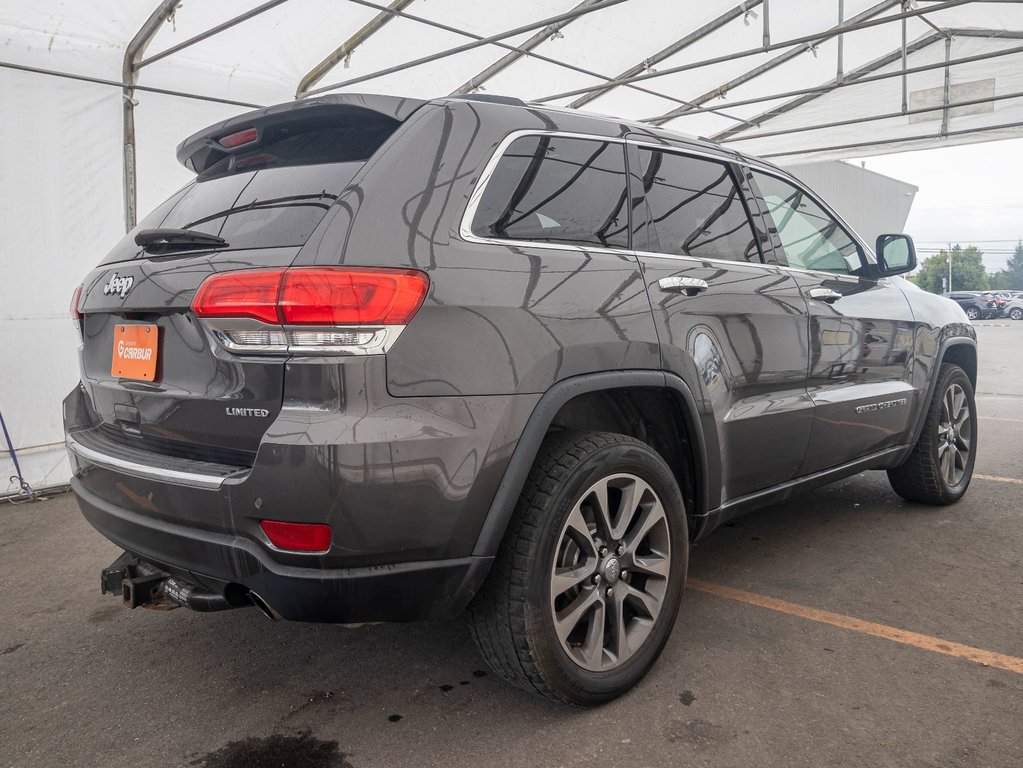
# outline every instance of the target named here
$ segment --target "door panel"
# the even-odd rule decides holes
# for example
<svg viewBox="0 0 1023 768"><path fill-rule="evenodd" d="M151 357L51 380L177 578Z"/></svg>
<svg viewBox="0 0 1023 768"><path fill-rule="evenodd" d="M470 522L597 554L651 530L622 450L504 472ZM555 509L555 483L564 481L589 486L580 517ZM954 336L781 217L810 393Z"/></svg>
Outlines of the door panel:
<svg viewBox="0 0 1023 768"><path fill-rule="evenodd" d="M636 229L647 238L634 243L640 254L666 368L693 385L716 428L719 455L710 458L721 466L720 487L708 489L712 506L792 479L804 458L812 422L812 405L805 388L808 348L806 304L794 279L779 267L764 264L733 169L723 161L634 148L629 165L638 169L641 202L634 211L647 224Z"/></svg>
<svg viewBox="0 0 1023 768"><path fill-rule="evenodd" d="M859 278L839 278L810 273L792 272L805 294L816 288L826 288L840 293L842 298L830 302L808 299L810 318L810 362L807 390L814 403L814 424L808 452L799 474L809 474L897 444L908 428L911 415L916 412L916 392L911 383L914 323L909 304L900 290L888 281Z"/></svg>
<svg viewBox="0 0 1023 768"><path fill-rule="evenodd" d="M907 299L890 280L875 277L861 244L806 190L788 180L754 171L753 180L761 195L777 253L788 263L790 272L805 297L809 315L809 365L807 390L814 404L814 422L807 453L798 475L810 474L898 444L917 405L910 375L913 358L914 319Z"/></svg>

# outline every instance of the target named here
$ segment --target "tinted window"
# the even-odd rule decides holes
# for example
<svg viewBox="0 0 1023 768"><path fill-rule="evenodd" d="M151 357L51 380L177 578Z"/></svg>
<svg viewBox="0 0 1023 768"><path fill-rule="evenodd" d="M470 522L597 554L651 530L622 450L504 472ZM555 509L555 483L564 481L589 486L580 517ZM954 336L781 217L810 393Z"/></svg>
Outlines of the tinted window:
<svg viewBox="0 0 1023 768"><path fill-rule="evenodd" d="M839 273L851 273L861 268L862 264L858 246L831 215L822 208L803 190L781 179L754 171L753 176L767 204L769 215L781 241L788 264L793 267Z"/></svg>
<svg viewBox="0 0 1023 768"><path fill-rule="evenodd" d="M159 228L191 229L223 237L232 249L296 246L304 244L338 196L398 124L391 121L384 123L338 125L319 122L287 128L268 128L258 144L226 156L212 165L192 182L147 216L111 252L105 263L147 256L134 243L135 233L142 229Z"/></svg>
<svg viewBox="0 0 1023 768"><path fill-rule="evenodd" d="M730 170L724 163L665 152L640 148L642 178L649 215L648 249L658 252L713 259L759 261L760 256L745 208Z"/></svg>
<svg viewBox="0 0 1023 768"><path fill-rule="evenodd" d="M502 239L524 240L624 248L628 246L628 219L624 148L620 143L546 136L528 136L513 141L498 163L484 190L472 223L472 231L479 236Z"/></svg>

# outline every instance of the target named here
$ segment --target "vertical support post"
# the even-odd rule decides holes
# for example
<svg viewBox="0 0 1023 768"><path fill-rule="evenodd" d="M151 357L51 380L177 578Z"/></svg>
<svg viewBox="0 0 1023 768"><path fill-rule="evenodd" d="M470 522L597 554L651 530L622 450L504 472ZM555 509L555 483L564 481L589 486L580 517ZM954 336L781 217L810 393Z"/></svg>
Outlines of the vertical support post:
<svg viewBox="0 0 1023 768"><path fill-rule="evenodd" d="M952 284L952 247L950 243L948 243L948 289L947 287L948 292L952 292L954 290Z"/></svg>
<svg viewBox="0 0 1023 768"><path fill-rule="evenodd" d="M901 80L902 86L902 97L901 110L904 115L908 109L908 85L906 72L907 66L907 21L904 17L901 22L902 28L902 41L901 52L902 74Z"/></svg>
<svg viewBox="0 0 1023 768"><path fill-rule="evenodd" d="M837 38L837 61L836 84L842 84L844 79L844 35L839 34ZM844 0L838 0L838 23L840 27L844 22Z"/></svg>
<svg viewBox="0 0 1023 768"><path fill-rule="evenodd" d="M770 46L770 32L769 9L769 0L763 0L763 46L766 52Z"/></svg>
<svg viewBox="0 0 1023 768"><path fill-rule="evenodd" d="M943 98L943 108L941 128L941 136L946 137L949 129L950 108L949 110L950 98L950 70L949 63L951 56L951 49L952 41L951 34L945 38L945 62L944 75Z"/></svg>
<svg viewBox="0 0 1023 768"><path fill-rule="evenodd" d="M132 39L126 48L122 64L123 188L124 212L126 231L130 231L135 226L137 217L137 191L136 144L134 114L135 100L135 84L137 80L138 64L150 42L160 29L160 25L173 14L180 0L161 0L159 7L154 11Z"/></svg>

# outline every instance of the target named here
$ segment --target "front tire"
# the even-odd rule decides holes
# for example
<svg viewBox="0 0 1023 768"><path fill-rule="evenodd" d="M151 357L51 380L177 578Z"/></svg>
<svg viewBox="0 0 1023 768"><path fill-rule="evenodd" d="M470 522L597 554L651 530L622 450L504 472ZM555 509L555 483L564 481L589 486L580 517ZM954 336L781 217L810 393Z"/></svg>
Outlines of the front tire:
<svg viewBox="0 0 1023 768"><path fill-rule="evenodd" d="M684 502L671 470L654 450L633 438L613 433L558 433L547 438L532 469L488 580L470 607L470 627L477 646L494 671L516 685L555 700L581 705L595 705L614 699L632 688L654 664L675 622L688 564L688 539Z"/></svg>
<svg viewBox="0 0 1023 768"><path fill-rule="evenodd" d="M981 317L981 313L979 309L975 307L970 307L966 309L966 314L969 320L973 321L978 319Z"/></svg>
<svg viewBox="0 0 1023 768"><path fill-rule="evenodd" d="M939 370L939 377L921 434L911 454L901 466L888 470L888 478L894 490L907 501L938 505L948 505L956 502L964 495L971 481L977 450L976 409L973 389L967 374L955 364L944 363Z"/></svg>
<svg viewBox="0 0 1023 768"><path fill-rule="evenodd" d="M1010 310L1009 316L1012 320L1017 321L1023 319L1023 308L1015 307Z"/></svg>

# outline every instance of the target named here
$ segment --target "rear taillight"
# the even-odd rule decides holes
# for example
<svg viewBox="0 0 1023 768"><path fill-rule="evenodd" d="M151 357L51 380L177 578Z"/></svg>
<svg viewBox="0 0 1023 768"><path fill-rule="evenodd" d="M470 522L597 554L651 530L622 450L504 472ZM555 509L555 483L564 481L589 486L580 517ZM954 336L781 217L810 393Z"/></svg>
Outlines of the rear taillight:
<svg viewBox="0 0 1023 768"><path fill-rule="evenodd" d="M262 520L260 526L272 545L280 549L310 553L321 553L329 550L331 541L331 526L323 524L313 524L295 523L267 520Z"/></svg>
<svg viewBox="0 0 1023 768"><path fill-rule="evenodd" d="M204 281L193 299L192 310L201 317L249 318L267 323L279 323L277 302L283 270L250 270L214 275Z"/></svg>
<svg viewBox="0 0 1023 768"><path fill-rule="evenodd" d="M80 335L82 332L82 324L83 316L80 310L80 303L83 290L83 285L79 285L75 289L72 295L70 306L70 312L72 320Z"/></svg>
<svg viewBox="0 0 1023 768"><path fill-rule="evenodd" d="M278 302L283 322L287 324L363 326L370 325L403 325L408 323L419 308L425 296L428 280L422 272L409 270L335 269L301 268L286 271Z"/></svg>
<svg viewBox="0 0 1023 768"><path fill-rule="evenodd" d="M70 311L72 319L78 324L82 319L82 314L79 308L80 301L83 290L83 285L79 285L74 290L70 304Z"/></svg>
<svg viewBox="0 0 1023 768"><path fill-rule="evenodd" d="M424 300L429 284L426 274L413 270L392 269L299 267L273 270L250 270L217 274L206 279L193 298L192 308L229 350L261 353L384 353L416 313Z"/></svg>

